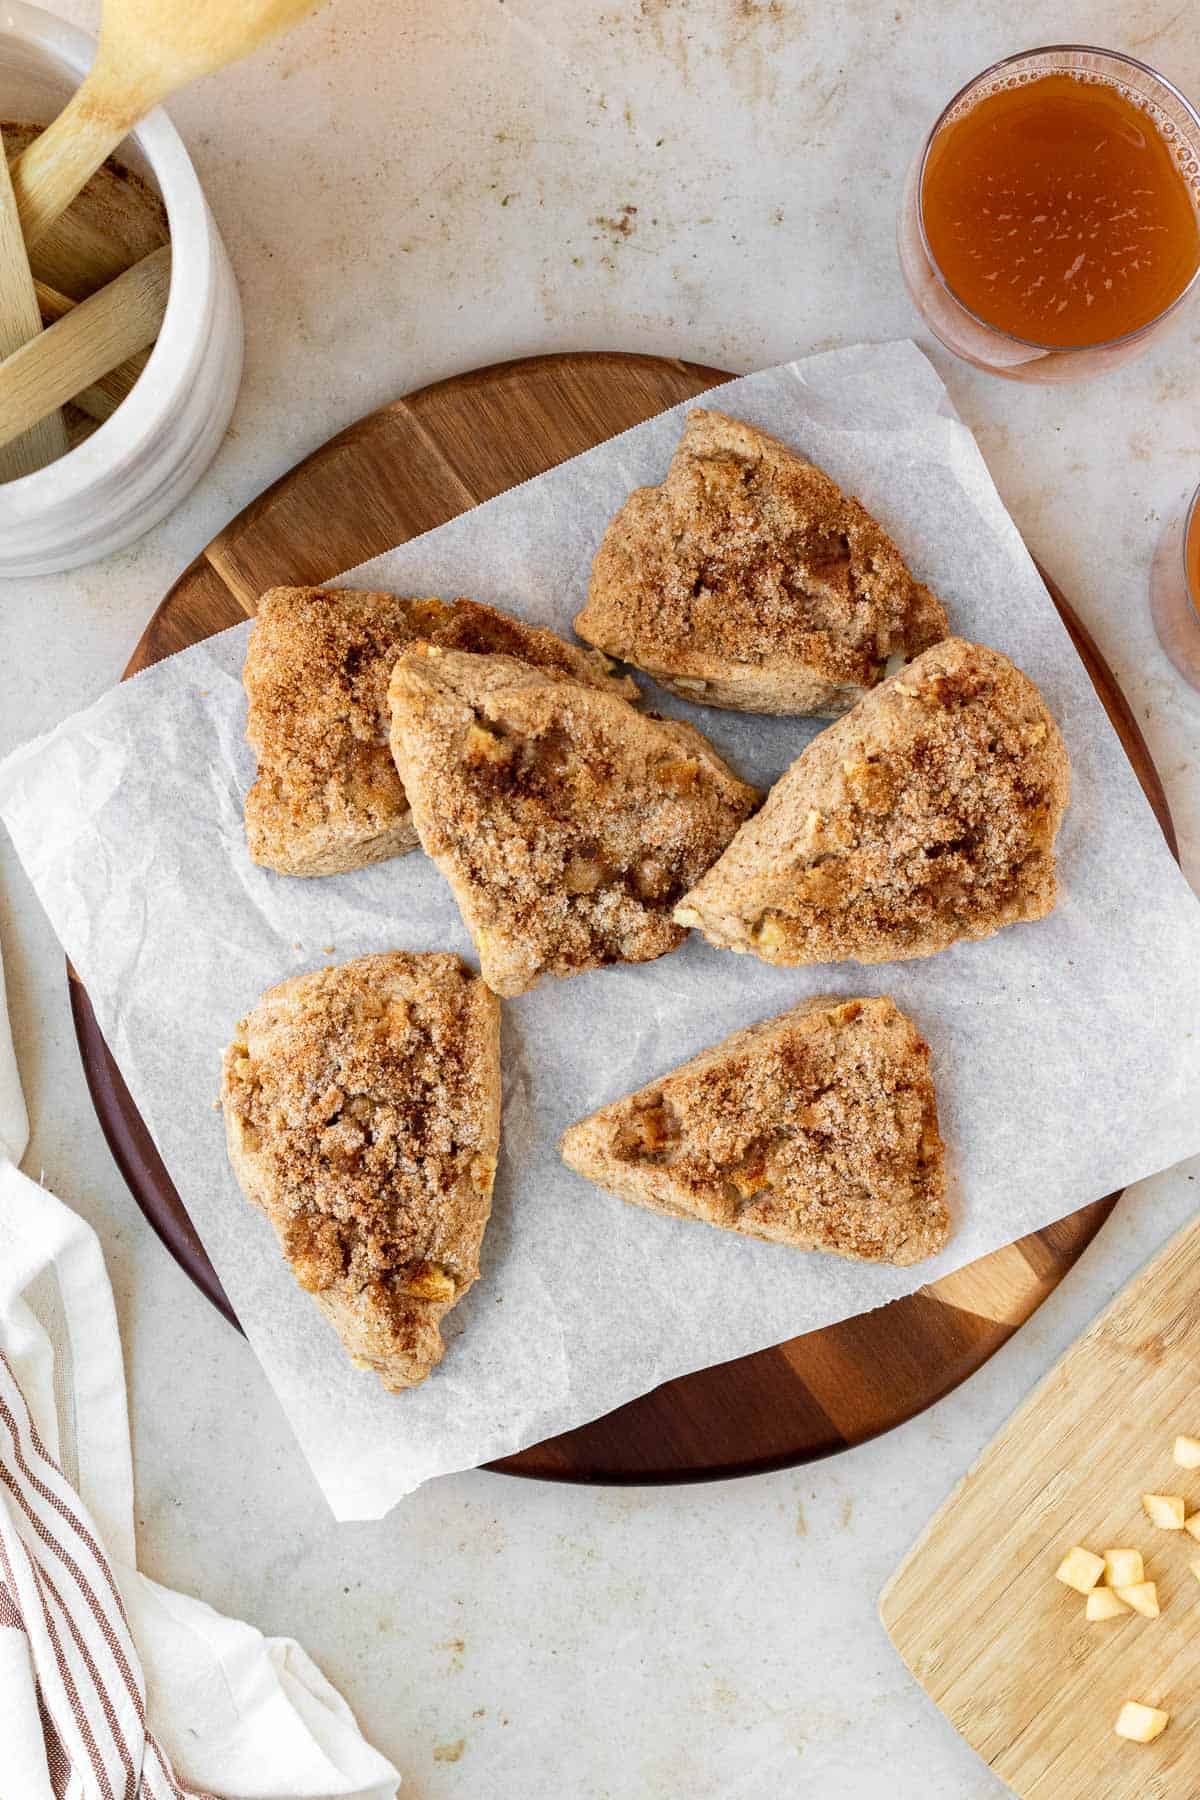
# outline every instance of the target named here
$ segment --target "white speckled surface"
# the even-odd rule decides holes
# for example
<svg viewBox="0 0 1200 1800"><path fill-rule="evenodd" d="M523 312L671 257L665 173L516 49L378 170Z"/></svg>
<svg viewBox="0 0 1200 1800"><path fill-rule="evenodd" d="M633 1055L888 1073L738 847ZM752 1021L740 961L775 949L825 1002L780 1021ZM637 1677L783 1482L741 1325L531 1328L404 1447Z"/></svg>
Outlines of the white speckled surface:
<svg viewBox="0 0 1200 1800"><path fill-rule="evenodd" d="M1025 5L1019 27L1002 0L814 4L785 0L331 0L324 14L267 56L185 96L173 107L227 239L248 312L247 382L226 447L194 497L148 539L107 564L45 582L0 584L0 750L51 724L115 680L155 598L233 511L330 432L407 387L495 358L549 348L624 346L750 368L820 345L906 334L915 324L896 271L891 228L898 184L917 135L952 88L997 54L1074 36L1133 50L1200 94L1200 39L1177 0ZM468 1474L432 1485L379 1525L332 1525L249 1352L188 1286L135 1212L92 1118L77 1061L57 950L4 840L0 845L0 914L16 1034L35 1132L27 1167L75 1201L102 1233L117 1293L130 1371L144 1567L308 1646L405 1774L409 1800L808 1800L980 1800L1005 1792L920 1695L875 1622L877 1590L927 1517L1036 1378L1200 1197L1198 1162L1132 1190L1071 1279L969 1386L899 1432L836 1461L749 1482L672 1491L581 1491ZM1073 598L1127 689L1165 778L1192 877L1200 876L1200 704L1157 650L1145 604L1146 570L1161 518L1200 477L1200 319L1195 314L1151 358L1086 389L1016 389L937 359L1026 538ZM72 0L62 10L94 26L97 6Z"/></svg>

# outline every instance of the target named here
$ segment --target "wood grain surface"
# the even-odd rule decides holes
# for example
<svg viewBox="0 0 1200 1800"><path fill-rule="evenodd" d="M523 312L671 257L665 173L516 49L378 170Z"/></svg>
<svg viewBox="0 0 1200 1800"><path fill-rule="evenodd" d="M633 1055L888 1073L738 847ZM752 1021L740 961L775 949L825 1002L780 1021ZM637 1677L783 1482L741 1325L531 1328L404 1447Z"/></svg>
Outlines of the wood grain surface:
<svg viewBox="0 0 1200 1800"><path fill-rule="evenodd" d="M128 667L129 675L244 618L271 584L321 583L630 426L729 378L724 372L680 361L609 353L546 356L475 371L406 396L348 428L269 488L222 531L181 577L153 615ZM1064 1277L1107 1217L1118 1196L1110 1196L892 1305L754 1355L675 1380L598 1420L491 1465L508 1473L580 1481L628 1482L703 1479L790 1465L839 1451L903 1422L954 1388L999 1349ZM72 997L87 1077L106 1136L136 1200L175 1257L232 1322L233 1314L172 1183L103 1043L84 992L73 982ZM1053 584L1048 585L1170 842L1171 830L1163 792L1134 719L1093 643Z"/></svg>
<svg viewBox="0 0 1200 1800"><path fill-rule="evenodd" d="M42 322L35 285L26 250L10 174L4 137L0 130L0 361L5 362L42 334ZM5 482L40 469L67 452L67 431L60 411L49 409L33 418L22 436L15 428L0 447L0 480ZM5 429L5 413L0 405L0 434Z"/></svg>
<svg viewBox="0 0 1200 1800"><path fill-rule="evenodd" d="M47 326L68 315L77 304L113 276L168 243L167 216L160 196L140 177L111 158L91 179L70 210L35 248L31 260L42 321ZM74 395L62 414L71 448L85 439L127 396L147 363L148 353L140 352ZM23 151L39 134L42 127L3 119L0 126L8 157ZM114 269L113 246L118 250Z"/></svg>
<svg viewBox="0 0 1200 1800"><path fill-rule="evenodd" d="M1142 1492L1183 1494L1189 1513L1200 1509L1200 1476L1173 1465L1174 1436L1200 1434L1200 1218L1188 1224L1095 1321L1017 1412L931 1522L881 1596L880 1615L908 1667L962 1734L1022 1800L1193 1800L1200 1792L1200 1586L1188 1567L1200 1548L1188 1532L1156 1530L1142 1513ZM1073 1543L1096 1550L1130 1546L1143 1552L1146 1577L1157 1582L1161 1616L1086 1623L1083 1597L1053 1579L1058 1563ZM1111 1729L1123 1702L1133 1699L1169 1711L1172 1720L1163 1736L1145 1747L1118 1740Z"/></svg>
<svg viewBox="0 0 1200 1800"><path fill-rule="evenodd" d="M13 444L18 434L60 415L50 411L82 396L94 401L95 385L151 346L159 334L167 306L171 266L171 249L164 245L121 274L112 283L65 311L62 317L42 331L37 297L30 291L37 332L0 362L0 451Z"/></svg>

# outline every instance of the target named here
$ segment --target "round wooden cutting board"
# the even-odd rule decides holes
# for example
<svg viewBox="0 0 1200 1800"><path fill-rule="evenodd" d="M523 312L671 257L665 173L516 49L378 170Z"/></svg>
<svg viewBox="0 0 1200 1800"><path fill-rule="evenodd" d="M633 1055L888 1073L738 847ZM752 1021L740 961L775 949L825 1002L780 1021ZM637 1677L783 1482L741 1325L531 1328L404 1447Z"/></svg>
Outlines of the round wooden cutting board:
<svg viewBox="0 0 1200 1800"><path fill-rule="evenodd" d="M367 417L327 443L253 502L185 572L151 618L126 672L131 674L244 618L272 584L319 584L680 401L731 378L720 371L668 359L598 353L541 357L473 372L411 394ZM1114 1194L898 1302L760 1353L673 1381L598 1420L491 1465L504 1472L546 1478L603 1482L675 1481L755 1472L835 1453L905 1421L954 1388L998 1350L1065 1276L1119 1198ZM178 1262L233 1324L237 1320L101 1036L85 992L72 980L72 1001L87 1079L107 1140L139 1206ZM1101 656L1057 589L1046 582L1173 849L1174 841L1163 791L1136 723Z"/></svg>

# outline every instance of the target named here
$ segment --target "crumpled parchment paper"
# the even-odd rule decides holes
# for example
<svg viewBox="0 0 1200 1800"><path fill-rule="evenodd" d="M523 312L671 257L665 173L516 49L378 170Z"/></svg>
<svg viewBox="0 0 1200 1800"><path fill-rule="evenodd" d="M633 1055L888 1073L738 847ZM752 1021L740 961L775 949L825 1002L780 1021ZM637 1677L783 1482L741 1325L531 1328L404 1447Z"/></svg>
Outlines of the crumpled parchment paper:
<svg viewBox="0 0 1200 1800"><path fill-rule="evenodd" d="M227 1165L217 1094L220 1050L261 990L294 972L388 947L473 951L446 885L419 852L349 876L302 881L251 865L241 828L241 799L253 776L240 674L248 627L237 627L129 681L0 765L0 815L93 1002L103 1031L331 1507L340 1519L376 1517L427 1478L489 1460L603 1413L671 1377L769 1345L889 1300L1200 1148L1200 908L1174 864L1128 762L967 430L956 419L935 371L911 343L837 351L750 376L720 390L713 404L774 432L813 458L881 518L914 568L944 599L955 631L1000 647L1041 686L1073 760L1073 798L1059 841L1062 896L1052 917L915 963L780 970L709 948L697 936L660 962L550 982L504 1007L503 1151L479 1283L446 1322L446 1359L419 1391L393 1397L356 1369L282 1262L267 1222L242 1199ZM953 1241L937 1261L908 1271L856 1265L654 1216L593 1189L561 1166L555 1145L564 1126L738 1028L816 993L891 993L928 1037L952 1169ZM419 594L472 594L568 632L604 525L632 486L662 478L681 425L680 408L502 496L345 578ZM820 725L704 711L652 689L656 708L696 721L743 776L764 786L782 772Z"/></svg>

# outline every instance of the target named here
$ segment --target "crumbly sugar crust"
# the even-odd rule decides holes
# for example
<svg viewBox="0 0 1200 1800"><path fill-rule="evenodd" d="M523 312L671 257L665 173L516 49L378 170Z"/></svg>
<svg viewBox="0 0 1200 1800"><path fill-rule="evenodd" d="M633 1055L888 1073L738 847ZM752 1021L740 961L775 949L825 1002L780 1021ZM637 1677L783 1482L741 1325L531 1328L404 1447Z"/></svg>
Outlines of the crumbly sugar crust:
<svg viewBox="0 0 1200 1800"><path fill-rule="evenodd" d="M245 823L252 860L283 873L308 877L343 872L417 848L418 838L389 747L388 681L398 654L415 640L431 639L459 649L510 654L549 670L637 697L631 677L614 675L607 658L477 601L410 598L381 592L310 588L275 588L262 597L247 650L244 678L248 699L247 737L258 758L258 775L245 800Z"/></svg>
<svg viewBox="0 0 1200 1800"><path fill-rule="evenodd" d="M766 1240L855 1259L907 1265L937 1253L949 1237L944 1160L927 1045L911 1021L886 997L844 1000L822 997L731 1036L664 1077L569 1128L562 1141L563 1159L577 1172L632 1203Z"/></svg>
<svg viewBox="0 0 1200 1800"><path fill-rule="evenodd" d="M640 713L612 691L555 678L508 657L470 655L420 645L397 661L391 682L392 744L423 847L448 880L480 956L484 978L499 995L519 995L546 973L564 976L618 961L645 961L678 947L686 932L671 919L676 901L721 852L760 797L733 774L702 735L689 726Z"/></svg>
<svg viewBox="0 0 1200 1800"><path fill-rule="evenodd" d="M390 952L297 976L267 991L240 1023L223 1060L222 1099L230 1158L245 1195L265 1211L299 1284L313 1295L356 1361L375 1370L389 1388L408 1388L422 1381L443 1354L439 1322L476 1279L498 1153L500 1100L499 1007L494 995L452 954Z"/></svg>
<svg viewBox="0 0 1200 1800"><path fill-rule="evenodd" d="M1014 922L1038 919L1053 910L1057 893L1054 842L1068 801L1070 768L1066 746L1036 686L998 651L950 637L927 651L815 739L772 789L765 804L676 910L677 922L699 928L713 944L786 965L855 959L866 963L931 955L959 940L983 938Z"/></svg>
<svg viewBox="0 0 1200 1800"><path fill-rule="evenodd" d="M714 410L692 411L663 484L635 490L610 524L595 558L587 602L574 624L581 638L642 669L683 697L719 707L771 713L838 715L881 679L890 657L912 657L945 635L949 627L941 604L910 572L894 542L856 499L846 496L822 470L760 431Z"/></svg>

